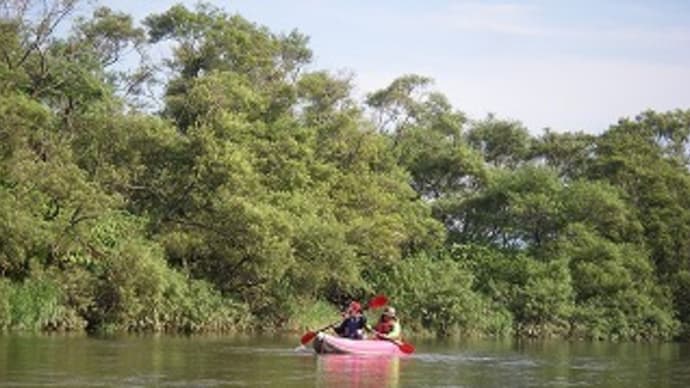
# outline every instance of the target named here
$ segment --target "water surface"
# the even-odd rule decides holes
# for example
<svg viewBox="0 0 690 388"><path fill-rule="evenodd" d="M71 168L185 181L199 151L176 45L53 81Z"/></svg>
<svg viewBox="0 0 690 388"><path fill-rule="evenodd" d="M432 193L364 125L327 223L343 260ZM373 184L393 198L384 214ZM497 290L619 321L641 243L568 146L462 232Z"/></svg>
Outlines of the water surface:
<svg viewBox="0 0 690 388"><path fill-rule="evenodd" d="M181 387L254 386L300 387L319 386L372 387L684 387L690 386L690 347L686 344L673 343L655 344L570 342L564 341L511 341L416 342L417 353L411 357L391 358L340 356L316 356L308 350L297 348L298 339L289 337L259 338L216 336L131 336L100 338L81 335L0 335L0 386L177 386Z"/></svg>

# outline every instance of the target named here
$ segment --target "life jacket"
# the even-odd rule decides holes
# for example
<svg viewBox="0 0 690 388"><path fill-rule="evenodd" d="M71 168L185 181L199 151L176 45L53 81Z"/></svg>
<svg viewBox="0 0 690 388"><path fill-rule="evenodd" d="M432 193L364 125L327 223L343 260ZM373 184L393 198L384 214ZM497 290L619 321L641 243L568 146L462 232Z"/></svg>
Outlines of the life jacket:
<svg viewBox="0 0 690 388"><path fill-rule="evenodd" d="M340 326L341 331L338 332L341 336L353 339L361 339L361 331L366 325L366 318L363 316L359 316L357 317L349 317L344 320Z"/></svg>
<svg viewBox="0 0 690 388"><path fill-rule="evenodd" d="M393 329L393 321L387 321L380 320L375 327L374 330L379 333L386 334L390 333Z"/></svg>

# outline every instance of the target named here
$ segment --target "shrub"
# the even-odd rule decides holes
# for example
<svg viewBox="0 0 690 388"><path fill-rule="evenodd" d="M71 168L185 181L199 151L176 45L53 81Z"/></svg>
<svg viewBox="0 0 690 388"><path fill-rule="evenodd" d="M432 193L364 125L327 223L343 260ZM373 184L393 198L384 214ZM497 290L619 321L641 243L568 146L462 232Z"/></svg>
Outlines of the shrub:
<svg viewBox="0 0 690 388"><path fill-rule="evenodd" d="M377 280L379 289L387 293L400 312L401 320L409 327L418 331L432 331L442 336L457 334L492 334L499 335L506 334L509 330L505 324L511 320L505 310L498 308L487 298L472 290L474 276L459 263L453 260L444 252L437 256L422 254L403 260L398 264L381 273Z"/></svg>

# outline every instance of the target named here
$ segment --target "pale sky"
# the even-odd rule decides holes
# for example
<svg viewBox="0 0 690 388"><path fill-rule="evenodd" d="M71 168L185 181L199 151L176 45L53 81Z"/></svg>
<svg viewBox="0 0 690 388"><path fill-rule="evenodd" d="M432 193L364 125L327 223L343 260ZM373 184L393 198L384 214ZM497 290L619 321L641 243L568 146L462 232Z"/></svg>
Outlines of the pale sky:
<svg viewBox="0 0 690 388"><path fill-rule="evenodd" d="M236 0L232 1L207 1L232 12L237 12L252 21L267 26L276 32L287 32L295 28L310 36L315 58L314 68L354 72L360 95L385 86L397 76L408 73L430 76L436 80L435 88L448 96L453 104L472 118L479 119L491 112L499 117L520 120L534 133L540 133L542 128L549 127L556 131L583 131L599 133L624 116L633 116L648 108L660 111L690 107L690 1L593 1L530 0L526 1L378 0L317 1L313 0ZM162 12L175 3L194 5L197 1L141 0L101 0L100 4L133 14L139 19L153 12Z"/></svg>

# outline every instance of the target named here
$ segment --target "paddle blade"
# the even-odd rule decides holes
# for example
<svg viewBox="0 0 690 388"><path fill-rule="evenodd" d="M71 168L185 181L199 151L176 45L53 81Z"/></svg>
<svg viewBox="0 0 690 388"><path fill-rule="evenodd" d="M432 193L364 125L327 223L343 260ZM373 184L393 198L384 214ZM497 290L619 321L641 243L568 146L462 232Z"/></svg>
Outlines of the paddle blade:
<svg viewBox="0 0 690 388"><path fill-rule="evenodd" d="M317 335L317 333L313 332L309 331L311 332L308 332L301 337L300 342L302 345L306 345L307 344L314 339Z"/></svg>
<svg viewBox="0 0 690 388"><path fill-rule="evenodd" d="M388 298L386 296L382 295L378 295L373 298L369 301L368 307L373 309L385 306L388 302Z"/></svg>
<svg viewBox="0 0 690 388"><path fill-rule="evenodd" d="M415 352L415 350L414 346L408 343L402 342L398 344L401 351L406 354L411 354Z"/></svg>
<svg viewBox="0 0 690 388"><path fill-rule="evenodd" d="M308 348L304 345L301 344L295 348L294 349L293 351L296 352L302 352L307 351Z"/></svg>

